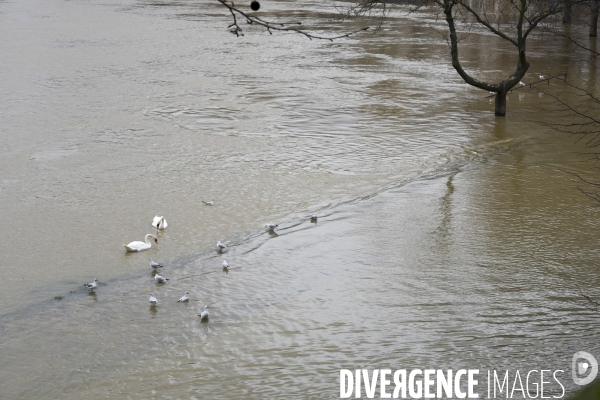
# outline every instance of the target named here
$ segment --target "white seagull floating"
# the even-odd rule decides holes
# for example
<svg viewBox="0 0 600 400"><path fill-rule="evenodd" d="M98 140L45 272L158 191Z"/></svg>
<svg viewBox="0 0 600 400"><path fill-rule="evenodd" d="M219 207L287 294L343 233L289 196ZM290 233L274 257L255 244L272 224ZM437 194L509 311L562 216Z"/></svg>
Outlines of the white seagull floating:
<svg viewBox="0 0 600 400"><path fill-rule="evenodd" d="M269 229L267 230L274 231L275 228L278 227L278 224L277 224L268 223L264 226Z"/></svg>
<svg viewBox="0 0 600 400"><path fill-rule="evenodd" d="M227 262L227 261L224 260L222 265L224 269L228 269L229 265Z"/></svg>
<svg viewBox="0 0 600 400"><path fill-rule="evenodd" d="M159 283L165 283L170 278L165 278L162 276L158 274L156 274L155 277L156 282Z"/></svg>
<svg viewBox="0 0 600 400"><path fill-rule="evenodd" d="M152 226L158 229L162 230L166 228L167 228L168 224L164 216L155 216L153 219Z"/></svg>
<svg viewBox="0 0 600 400"><path fill-rule="evenodd" d="M133 252L146 250L151 248L151 242L149 242L149 237L153 238L156 244L158 244L158 242L157 238L150 234L145 235L145 242L138 241L134 241L130 243L127 245L123 244L123 245L126 249L129 252Z"/></svg>
<svg viewBox="0 0 600 400"><path fill-rule="evenodd" d="M149 303L153 306L157 304L157 300L154 296L153 293L151 293L149 299Z"/></svg>
<svg viewBox="0 0 600 400"><path fill-rule="evenodd" d="M93 282L84 284L85 287L89 289L94 290L97 286L98 279L96 277Z"/></svg>
<svg viewBox="0 0 600 400"><path fill-rule="evenodd" d="M210 318L209 317L209 313L208 309L210 308L209 306L205 306L204 309L201 314L198 314L198 315L201 319L201 320Z"/></svg>
<svg viewBox="0 0 600 400"><path fill-rule="evenodd" d="M214 204L214 200L212 199L208 200L210 201L202 201L205 205L212 206Z"/></svg>
<svg viewBox="0 0 600 400"><path fill-rule="evenodd" d="M489 95L495 95L495 92L493 91L488 92L491 94Z"/></svg>
<svg viewBox="0 0 600 400"><path fill-rule="evenodd" d="M520 80L519 84L522 88L523 87L527 85L521 81Z"/></svg>
<svg viewBox="0 0 600 400"><path fill-rule="evenodd" d="M221 251L225 250L227 247L227 246L219 241L218 240L217 245L218 249Z"/></svg>
<svg viewBox="0 0 600 400"><path fill-rule="evenodd" d="M189 296L188 298L189 293L187 290L184 295L177 301L180 302L188 302L189 300Z"/></svg>
<svg viewBox="0 0 600 400"><path fill-rule="evenodd" d="M543 75L539 75L539 78L542 80L546 79Z"/></svg>
<svg viewBox="0 0 600 400"><path fill-rule="evenodd" d="M163 267L163 265L159 264L160 263L154 262L151 258L150 260L150 266L155 269L161 267Z"/></svg>
<svg viewBox="0 0 600 400"><path fill-rule="evenodd" d="M316 213L314 214L310 217L310 220L314 222L315 221L317 221L318 217L318 216Z"/></svg>

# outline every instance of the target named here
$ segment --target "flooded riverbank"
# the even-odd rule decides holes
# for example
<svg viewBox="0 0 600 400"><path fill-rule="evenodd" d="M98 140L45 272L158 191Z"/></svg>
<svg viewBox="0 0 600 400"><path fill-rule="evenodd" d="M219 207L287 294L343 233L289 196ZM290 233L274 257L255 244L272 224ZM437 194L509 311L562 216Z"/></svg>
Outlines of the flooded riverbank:
<svg viewBox="0 0 600 400"><path fill-rule="evenodd" d="M339 368L392 368L565 369L568 379L570 357L577 349L599 354L594 338L599 314L588 309L582 294L597 296L599 255L594 211L565 170L584 173L588 168L573 152L580 150L571 138L550 134L534 120L545 100L532 90L509 95L509 119L496 121L487 94L465 88L447 61L447 48L430 29L404 15L379 34L332 43L311 41L292 35L252 34L238 39L224 31L228 21L221 8L184 3L24 1L0 3L3 52L9 55L0 68L1 129L0 192L4 230L1 266L6 278L0 282L0 345L2 396L9 398L201 398L331 398L339 396ZM170 227L158 234L159 245L141 254L126 254L121 245L155 232L149 225L155 215L166 215ZM583 67L544 63L543 43L532 50L540 72L584 74ZM171 281L157 287L148 264L149 257L166 264L161 272ZM211 304L211 321L202 324L197 316L205 304ZM98 278L101 284L94 294L88 294L82 284ZM215 241L226 241L231 247L225 255L216 254ZM281 223L274 236L262 230L266 222ZM153 292L160 302L156 310L148 307L148 294ZM465 55L475 58L485 37ZM188 289L190 305L175 302ZM307 219L315 211L321 216L315 225ZM229 274L221 270L223 258L231 264ZM497 61L502 68L512 64L500 57ZM315 16L325 12L313 3ZM200 201L214 198L212 208Z"/></svg>

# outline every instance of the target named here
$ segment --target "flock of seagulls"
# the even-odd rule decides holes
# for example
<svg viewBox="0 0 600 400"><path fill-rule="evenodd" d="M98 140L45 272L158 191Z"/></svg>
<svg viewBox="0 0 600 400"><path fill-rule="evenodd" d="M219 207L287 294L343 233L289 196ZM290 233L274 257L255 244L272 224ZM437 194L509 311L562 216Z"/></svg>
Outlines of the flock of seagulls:
<svg viewBox="0 0 600 400"><path fill-rule="evenodd" d="M135 241L123 245L127 252L137 252L150 249L152 247L151 238L158 245L158 239L152 234L146 234L144 241ZM168 224L164 216L155 216L151 225L158 230L163 230L167 228ZM208 320L210 307L206 305L201 313L197 314L201 320ZM157 284L165 284L169 279L155 272L154 278ZM85 287L91 291L96 290L99 281L96 277L93 282L84 284ZM163 268L162 264L155 262L151 257L149 262L152 269L156 271L159 268ZM155 307L158 303L157 298L151 292L149 298L149 303L151 307ZM189 293L187 290L182 297L176 302L183 303L189 303ZM223 243L217 240L217 248L220 253L224 252L228 247ZM278 224L268 223L265 226L269 232L273 232L278 226ZM310 216L310 222L317 222L318 217L317 213ZM225 271L228 271L229 267L228 261L224 260L222 266ZM215 200L211 199L208 201L203 201L204 205L212 206Z"/></svg>

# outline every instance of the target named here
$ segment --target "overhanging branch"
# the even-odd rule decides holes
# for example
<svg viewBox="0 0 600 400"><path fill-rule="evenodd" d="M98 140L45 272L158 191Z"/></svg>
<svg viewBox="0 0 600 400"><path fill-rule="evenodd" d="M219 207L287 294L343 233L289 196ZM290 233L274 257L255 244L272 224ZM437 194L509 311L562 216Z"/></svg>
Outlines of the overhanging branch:
<svg viewBox="0 0 600 400"><path fill-rule="evenodd" d="M239 25L237 16L244 18L248 24L261 26L267 30L271 35L273 31L290 32L301 34L310 39L331 40L345 38L360 32L368 30L370 27L365 27L354 31L332 37L320 36L304 31L292 26L293 25L301 25L301 22L289 22L283 23L268 21L254 15L249 14L235 7L234 3L232 1L224 0L216 0L228 9L232 15L233 21L228 27L229 31L237 36L243 36L242 29Z"/></svg>

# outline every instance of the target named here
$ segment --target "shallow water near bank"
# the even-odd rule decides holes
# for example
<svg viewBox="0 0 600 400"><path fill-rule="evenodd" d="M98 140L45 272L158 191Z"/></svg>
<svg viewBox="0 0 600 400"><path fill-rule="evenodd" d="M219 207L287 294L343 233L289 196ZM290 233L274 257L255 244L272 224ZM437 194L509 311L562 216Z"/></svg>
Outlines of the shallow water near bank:
<svg viewBox="0 0 600 400"><path fill-rule="evenodd" d="M447 61L447 47L413 16L398 15L378 34L331 43L251 31L239 40L225 32L228 17L216 4L199 9L192 3L25 1L0 3L2 50L8 56L0 67L1 138L0 195L4 225L0 265L6 279L0 281L0 381L6 398L269 398L273 397L332 398L339 396L339 368L563 369L567 393L575 388L568 378L571 354L580 349L597 355L598 311L590 310L583 295L597 296L599 256L595 212L565 170L585 173L589 166L573 153L582 149L570 138L548 133L535 119L547 102L534 91L525 90L509 95L507 121L491 118L491 99L461 83ZM569 72L591 82L598 74L582 64L549 63L544 43L533 43L531 76ZM126 254L121 244L144 238L154 215L166 215L170 226L158 235L160 245L140 254ZM492 38L481 37L466 49L463 55L474 63ZM154 284L148 258L165 263L160 273L171 280L163 286ZM331 16L322 4L304 4L313 19ZM211 305L211 319L205 324L196 317L206 303ZM216 240L226 241L231 248L222 256L215 251ZM98 277L100 287L91 295L82 285ZM275 236L261 228L268 222L281 223ZM175 302L188 289L192 296L189 305ZM511 61L500 53L494 60L504 69ZM147 303L151 291L160 301L154 310ZM281 14L294 3L273 4ZM321 216L315 225L306 218L315 211ZM232 266L227 274L220 268L223 258ZM212 208L200 202L214 197Z"/></svg>

